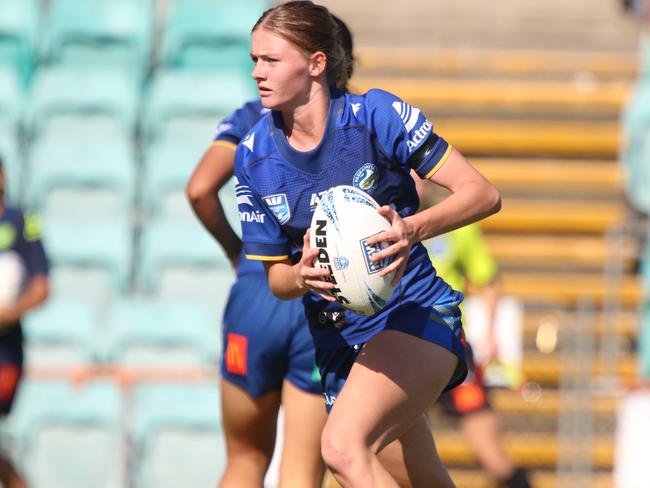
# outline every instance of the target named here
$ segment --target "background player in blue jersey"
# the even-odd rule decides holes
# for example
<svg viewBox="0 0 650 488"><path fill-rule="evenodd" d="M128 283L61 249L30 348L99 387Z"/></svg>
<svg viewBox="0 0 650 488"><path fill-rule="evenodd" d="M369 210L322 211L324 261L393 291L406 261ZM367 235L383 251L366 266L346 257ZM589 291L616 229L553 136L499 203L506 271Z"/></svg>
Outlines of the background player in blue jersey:
<svg viewBox="0 0 650 488"><path fill-rule="evenodd" d="M48 264L40 238L39 224L35 217L24 214L21 210L7 206L5 200L5 173L0 159L0 290L2 290L0 302L0 415L6 416L10 411L23 370L23 336L20 321L25 314L45 301L48 295ZM8 459L0 455L0 484L8 488L23 488L27 486Z"/></svg>
<svg viewBox="0 0 650 488"><path fill-rule="evenodd" d="M241 215L256 215L257 219L242 219L244 248L248 257L264 261L270 286L276 296L286 299L302 296L310 324L323 386L330 412L321 439L321 451L326 462L342 486L454 486L439 458L423 411L444 391L460 383L466 374L464 347L458 305L462 297L437 276L420 241L483 218L498 210L501 201L497 190L454 149L432 131L432 126L420 111L387 92L372 90L364 95L345 94L332 87L347 76L346 59L334 33L337 28L327 9L307 1L287 2L264 13L252 30L253 75L264 107L271 109L241 141L234 159ZM326 270L312 266L317 250L309 248L308 230L317 197L332 186L365 184L368 170L374 172L373 185L363 187L382 205L380 212L392 223L392 230L373 238L374 242L388 241L390 246L374 255L373 259L395 258L382 274L395 271L396 291L383 310L369 318L344 311L330 292L334 287ZM449 198L417 214L418 198L409 171L412 167L420 176L451 190ZM302 248L302 257L295 263L291 255Z"/></svg>
<svg viewBox="0 0 650 488"><path fill-rule="evenodd" d="M320 389L320 377L314 363L314 349L303 308L299 300L281 302L271 294L262 265L241 256L241 241L226 219L217 192L232 175L235 149L242 137L267 111L258 100L247 103L218 125L213 144L206 152L188 183L187 194L198 217L206 228L223 247L237 273L237 281L231 291L224 319L224 348L221 368L224 429L227 441L228 461L220 486L260 487L273 453L276 437L276 417L281 403L285 411L284 436L279 481L281 487L321 487L324 469L320 452L320 436L326 413ZM352 60L352 37L344 23L338 18L346 54Z"/></svg>

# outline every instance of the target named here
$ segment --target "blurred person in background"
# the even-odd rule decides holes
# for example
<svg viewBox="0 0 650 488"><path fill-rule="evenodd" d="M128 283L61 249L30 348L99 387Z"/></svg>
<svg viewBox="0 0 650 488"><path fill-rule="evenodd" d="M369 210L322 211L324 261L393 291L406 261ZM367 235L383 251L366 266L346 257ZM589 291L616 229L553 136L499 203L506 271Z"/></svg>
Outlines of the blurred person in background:
<svg viewBox="0 0 650 488"><path fill-rule="evenodd" d="M320 385L320 377L314 361L314 349L301 300L281 301L271 293L262 264L243 257L241 241L226 219L218 192L233 174L234 156L237 143L267 111L258 99L246 104L220 123L211 146L200 161L187 186L187 195L199 220L223 248L236 272L237 280L231 290L223 322L224 347L221 367L222 377L221 383L224 427L228 456L226 470L221 480L221 487L261 487L272 457L276 440L276 423L281 404L285 415L282 452L279 468L279 487L321 487L325 468L320 453L320 435L327 415ZM336 19L347 56L352 60L352 37L347 27L340 19Z"/></svg>
<svg viewBox="0 0 650 488"><path fill-rule="evenodd" d="M503 447L502 434L497 416L489 402L483 375L485 366L497 356L496 323L497 306L501 295L497 265L488 250L478 224L471 224L423 242L431 260L438 273L455 289L465 293L470 288L481 294L485 304L487 328L486 340L482 345L484 364L478 364L475 360L471 344L467 343L468 376L463 383L454 389L443 393L437 402L445 414L458 420L461 429L482 467L498 481L500 487L515 488L530 488L527 471L515 466ZM422 209L441 199L436 197L437 188L414 177L421 200ZM465 322L468 315L463 314Z"/></svg>
<svg viewBox="0 0 650 488"><path fill-rule="evenodd" d="M6 182L2 162L0 158L0 414L5 417L10 412L23 371L23 335L21 327L21 319L29 311L43 303L48 295L48 263L40 237L39 223L35 217L26 214L20 209L7 206L5 199ZM0 453L0 484L8 488L26 488L26 483L17 472L9 458Z"/></svg>

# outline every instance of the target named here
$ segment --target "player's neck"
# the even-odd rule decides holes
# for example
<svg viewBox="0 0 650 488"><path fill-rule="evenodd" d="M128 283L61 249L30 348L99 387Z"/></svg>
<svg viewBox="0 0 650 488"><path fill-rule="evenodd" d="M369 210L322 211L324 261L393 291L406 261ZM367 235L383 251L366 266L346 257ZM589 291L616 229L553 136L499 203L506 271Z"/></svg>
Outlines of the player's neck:
<svg viewBox="0 0 650 488"><path fill-rule="evenodd" d="M284 132L290 145L295 149L301 151L308 151L313 149L319 145L324 135L327 122L330 100L329 88L320 85L316 85L306 102L289 111L283 113Z"/></svg>

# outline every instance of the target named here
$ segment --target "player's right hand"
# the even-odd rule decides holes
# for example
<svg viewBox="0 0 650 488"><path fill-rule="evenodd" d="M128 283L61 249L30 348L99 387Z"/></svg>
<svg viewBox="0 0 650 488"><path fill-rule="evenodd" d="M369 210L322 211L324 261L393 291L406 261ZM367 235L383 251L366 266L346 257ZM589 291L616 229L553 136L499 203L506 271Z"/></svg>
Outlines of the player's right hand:
<svg viewBox="0 0 650 488"><path fill-rule="evenodd" d="M318 254L318 249L312 249L310 245L310 231L308 228L303 237L303 249L301 258L295 267L297 276L297 280L301 287L306 287L311 291L328 301L336 301L335 297L330 292L336 285L327 279L332 275L329 269L320 267L314 265L314 260Z"/></svg>

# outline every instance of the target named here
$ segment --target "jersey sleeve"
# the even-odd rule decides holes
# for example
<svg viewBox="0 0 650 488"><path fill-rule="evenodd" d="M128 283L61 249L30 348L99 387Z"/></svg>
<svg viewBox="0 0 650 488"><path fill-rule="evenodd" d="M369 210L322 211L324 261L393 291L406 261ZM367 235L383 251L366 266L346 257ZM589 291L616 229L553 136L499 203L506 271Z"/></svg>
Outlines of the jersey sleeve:
<svg viewBox="0 0 650 488"><path fill-rule="evenodd" d="M240 145L235 155L235 190L242 229L242 239L244 251L247 259L265 261L278 261L289 259L291 254L291 247L290 240L273 214L256 192L243 166L243 161L246 148Z"/></svg>
<svg viewBox="0 0 650 488"><path fill-rule="evenodd" d="M421 178L428 179L444 164L452 150L452 146L433 131L433 125L418 108L414 107L392 94L381 90L371 90L366 95L366 104L369 116L368 124L375 134L380 145L389 157L397 159L400 163L416 171Z"/></svg>
<svg viewBox="0 0 650 488"><path fill-rule="evenodd" d="M260 101L253 101L247 103L222 120L217 127L213 139L213 144L231 147L235 149L237 145L250 129L262 116L264 112Z"/></svg>
<svg viewBox="0 0 650 488"><path fill-rule="evenodd" d="M40 219L36 215L25 214L23 218L23 225L22 234L15 249L24 261L26 272L29 279L38 275L47 275L49 272L49 265L41 239Z"/></svg>
<svg viewBox="0 0 650 488"><path fill-rule="evenodd" d="M456 240L461 251L459 258L463 264L464 272L469 282L477 286L485 286L495 279L498 270L496 263L490 253L480 230L476 224L472 224L455 231L457 233Z"/></svg>

